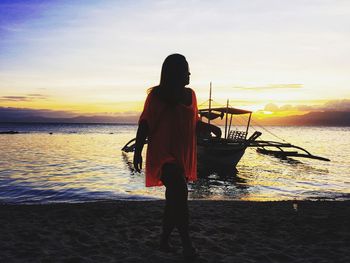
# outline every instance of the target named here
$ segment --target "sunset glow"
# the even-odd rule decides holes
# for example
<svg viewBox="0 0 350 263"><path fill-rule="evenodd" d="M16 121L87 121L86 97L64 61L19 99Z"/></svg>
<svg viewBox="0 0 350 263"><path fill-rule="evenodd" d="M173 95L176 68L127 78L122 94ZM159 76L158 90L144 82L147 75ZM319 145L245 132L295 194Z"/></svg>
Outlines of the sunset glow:
<svg viewBox="0 0 350 263"><path fill-rule="evenodd" d="M191 72L191 87L196 91L199 105L208 99L209 83L213 82L213 97L218 104L225 104L228 98L232 106L254 110L258 116L285 116L303 114L313 110L350 110L350 104L350 52L348 45L350 38L348 27L350 20L350 3L345 1L181 1L139 1L134 3L127 1L62 1L56 2L34 1L1 1L0 8L1 23L0 30L0 107L22 108L65 112L66 116L81 115L138 115L142 109L147 89L158 84L161 65L165 57L172 53L182 53L187 57Z"/></svg>

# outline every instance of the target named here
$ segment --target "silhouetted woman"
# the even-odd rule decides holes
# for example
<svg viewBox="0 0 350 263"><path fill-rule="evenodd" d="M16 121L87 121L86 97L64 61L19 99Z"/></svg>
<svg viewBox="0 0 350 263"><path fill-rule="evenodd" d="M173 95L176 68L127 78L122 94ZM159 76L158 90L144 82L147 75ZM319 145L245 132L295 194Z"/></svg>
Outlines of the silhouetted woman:
<svg viewBox="0 0 350 263"><path fill-rule="evenodd" d="M166 58L162 66L160 84L150 89L141 115L139 120L134 157L134 167L139 172L142 167L142 159L141 154L146 138L148 138L148 145L146 159L146 187L165 185L166 189L165 195L166 199L160 245L160 250L172 252L169 242L170 235L174 228L178 229L181 239L185 258L192 259L196 257L196 252L192 245L189 233L189 216L187 200L188 196L187 182L197 180L196 131L203 130L211 132L220 137L222 132L218 127L204 123L199 120L195 93L192 89L184 87L189 84L189 67L185 57L179 54L172 54Z"/></svg>

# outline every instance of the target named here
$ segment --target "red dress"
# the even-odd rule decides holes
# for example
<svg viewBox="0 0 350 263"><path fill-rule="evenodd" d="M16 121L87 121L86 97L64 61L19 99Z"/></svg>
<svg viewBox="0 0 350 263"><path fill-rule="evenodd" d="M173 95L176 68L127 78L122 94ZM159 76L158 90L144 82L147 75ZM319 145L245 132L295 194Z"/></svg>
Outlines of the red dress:
<svg viewBox="0 0 350 263"><path fill-rule="evenodd" d="M148 139L148 144L146 156L146 187L163 185L160 179L162 166L166 163L176 163L183 168L186 177L188 181L195 181L197 178L197 155L196 132L196 127L198 119L198 113L196 96L193 90L191 90L192 96L192 104L188 106L181 104L174 106L169 106L156 96L150 93L145 102L144 108L139 120L139 124L143 119L147 122L149 130Z"/></svg>

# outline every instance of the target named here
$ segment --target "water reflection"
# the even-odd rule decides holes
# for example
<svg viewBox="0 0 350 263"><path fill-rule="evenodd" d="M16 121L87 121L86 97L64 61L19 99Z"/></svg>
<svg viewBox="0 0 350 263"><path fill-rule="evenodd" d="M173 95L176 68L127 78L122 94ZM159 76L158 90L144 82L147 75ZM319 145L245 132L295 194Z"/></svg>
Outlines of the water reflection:
<svg viewBox="0 0 350 263"><path fill-rule="evenodd" d="M86 200L102 198L109 199L121 199L127 196L164 198L164 187L145 188L144 173L135 173L132 163L132 154L121 153L121 149L136 133L136 126L100 125L79 126L75 125L64 125L58 126L34 126L35 132L30 131L32 126L25 126L14 129L25 133L0 136L0 201L10 202L39 201L45 202ZM199 180L189 185L191 199L225 199L265 201L276 200L334 199L341 200L350 198L349 162L350 144L349 129L329 128L279 128L278 134L296 144L305 146L310 151L331 158L331 163L308 159L290 159L284 160L256 153L255 149L247 149L243 157L237 166L238 171L233 167L216 166L210 163L198 163ZM51 136L48 132L54 132ZM317 135L317 143L314 142Z"/></svg>
<svg viewBox="0 0 350 263"><path fill-rule="evenodd" d="M234 166L230 165L224 166L213 163L207 162L198 162L198 180L195 182L189 184L189 198L194 199L239 199L244 196L248 194L249 188L247 184L245 179L239 177L239 172ZM129 172L131 177L135 176L136 172L133 166L132 158L132 154L128 153L122 152L122 158L126 168Z"/></svg>
<svg viewBox="0 0 350 263"><path fill-rule="evenodd" d="M304 162L309 160L307 159L302 158L299 160L290 157L286 157L282 158L273 156L269 156L263 155L257 152L258 155L262 155L265 158L271 158L275 160L283 165L288 165L294 168L301 169L302 169L308 172L313 172L322 174L329 173L329 170L326 168L322 169L317 167L313 164L314 165L310 165L306 162Z"/></svg>
<svg viewBox="0 0 350 263"><path fill-rule="evenodd" d="M132 176L135 172L135 171L132 160L131 159L129 156L131 155L124 152L122 152L122 158L124 163L126 167L129 171L131 174Z"/></svg>
<svg viewBox="0 0 350 263"><path fill-rule="evenodd" d="M249 186L246 184L246 180L240 177L238 170L234 166L230 165L219 165L215 163L209 162L198 162L198 180L190 185L190 198L199 199L240 199L244 196L248 194L249 190Z"/></svg>

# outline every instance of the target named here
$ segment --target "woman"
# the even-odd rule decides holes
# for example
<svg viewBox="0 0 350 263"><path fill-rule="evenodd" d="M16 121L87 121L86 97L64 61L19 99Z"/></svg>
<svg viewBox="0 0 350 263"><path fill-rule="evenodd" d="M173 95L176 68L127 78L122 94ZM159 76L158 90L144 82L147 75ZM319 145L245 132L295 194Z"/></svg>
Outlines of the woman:
<svg viewBox="0 0 350 263"><path fill-rule="evenodd" d="M197 180L196 145L196 132L206 131L211 132L220 137L222 132L218 127L204 123L199 120L196 98L194 91L185 87L189 82L190 74L188 64L184 56L177 54L172 54L166 58L162 66L160 84L150 89L145 104L144 109L140 117L136 140L134 159L134 167L139 173L142 167L142 158L141 153L146 139L148 136L148 145L146 159L146 187L165 185L166 189L165 193L166 201L163 219L163 224L160 245L161 250L170 252L172 249L169 244L169 237L174 228L178 229L181 239L185 258L192 259L196 257L196 252L192 245L189 233L189 217L187 201L188 195L187 182Z"/></svg>

